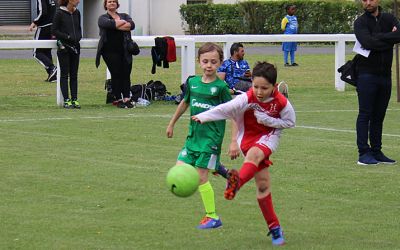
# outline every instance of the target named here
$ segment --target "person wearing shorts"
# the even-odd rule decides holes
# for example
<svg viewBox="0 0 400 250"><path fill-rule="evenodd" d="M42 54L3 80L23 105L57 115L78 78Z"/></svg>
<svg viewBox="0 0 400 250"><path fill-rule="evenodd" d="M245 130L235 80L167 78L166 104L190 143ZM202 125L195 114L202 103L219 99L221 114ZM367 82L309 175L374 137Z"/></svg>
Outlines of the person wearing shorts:
<svg viewBox="0 0 400 250"><path fill-rule="evenodd" d="M272 235L272 245L281 245L285 244L282 230L277 216L273 207L271 192L271 180L269 170L269 166L273 164L270 160L271 154L277 149L282 129L295 127L295 112L289 100L278 91L276 86L277 72L275 66L266 62L257 62L252 73L252 88L247 92L238 96L232 100L200 114L192 116L192 120L204 124L226 119L233 119L235 124L237 142L245 158L244 162L239 172L233 169L230 170L230 178L228 178L227 185L224 195L226 199L232 200L240 188L251 179L255 178L257 191L256 196L261 211L268 228L268 235Z"/></svg>
<svg viewBox="0 0 400 250"><path fill-rule="evenodd" d="M212 186L208 179L208 173L217 171L220 165L219 159L225 130L225 120L202 124L190 120L188 133L184 147L180 152L177 160L176 165L189 164L196 168L200 177L200 184L198 189L204 205L205 215L197 227L199 229L212 229L221 227L222 223L220 217L216 214L214 191ZM229 89L225 82L218 77L216 72L223 59L223 52L220 46L213 43L206 43L198 49L198 59L200 66L203 71L203 75L194 76L188 80L184 99L181 101L169 123L166 132L168 138L172 138L175 124L185 111L190 107L190 116L192 116L213 108L224 102L231 100Z"/></svg>

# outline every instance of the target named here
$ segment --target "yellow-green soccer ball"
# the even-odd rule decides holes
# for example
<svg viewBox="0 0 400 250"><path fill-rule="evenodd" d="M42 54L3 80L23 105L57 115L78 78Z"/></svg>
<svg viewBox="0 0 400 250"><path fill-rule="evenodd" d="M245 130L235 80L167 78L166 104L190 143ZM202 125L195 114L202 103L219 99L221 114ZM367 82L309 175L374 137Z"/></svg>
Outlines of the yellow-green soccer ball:
<svg viewBox="0 0 400 250"><path fill-rule="evenodd" d="M198 188L200 180L199 174L196 169L192 166L187 164L181 165L176 165L171 168L168 172L166 179L168 188L173 194L179 197L188 197L195 193Z"/></svg>

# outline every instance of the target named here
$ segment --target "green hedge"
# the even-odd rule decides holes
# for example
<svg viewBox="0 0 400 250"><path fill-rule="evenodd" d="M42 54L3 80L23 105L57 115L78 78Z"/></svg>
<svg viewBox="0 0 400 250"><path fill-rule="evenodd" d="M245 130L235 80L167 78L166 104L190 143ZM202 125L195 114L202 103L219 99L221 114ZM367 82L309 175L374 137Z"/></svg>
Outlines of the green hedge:
<svg viewBox="0 0 400 250"><path fill-rule="evenodd" d="M182 5L180 11L182 18L188 25L188 32L191 34L278 34L282 33L280 27L281 20L286 14L285 7L288 3L295 4L297 8L296 16L298 17L299 27L299 33L304 34L320 34L353 33L353 23L357 16L363 12L360 4L344 0L320 1L296 0L294 1L246 1L235 4L206 4ZM385 11L392 11L392 1L388 0L384 0L380 2Z"/></svg>

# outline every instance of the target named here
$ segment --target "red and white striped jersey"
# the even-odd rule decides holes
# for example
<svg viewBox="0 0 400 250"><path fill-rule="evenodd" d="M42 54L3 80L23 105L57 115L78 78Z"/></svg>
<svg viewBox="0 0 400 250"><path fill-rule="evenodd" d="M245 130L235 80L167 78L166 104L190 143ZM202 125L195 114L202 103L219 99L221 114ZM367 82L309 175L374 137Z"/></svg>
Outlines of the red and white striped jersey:
<svg viewBox="0 0 400 250"><path fill-rule="evenodd" d="M238 128L237 140L242 152L246 152L249 148L257 142L265 144L273 152L277 149L282 129L294 127L296 119L294 110L290 102L275 88L275 89L271 97L264 102L258 101L251 88L247 93L243 93L227 103L221 104L210 110L196 115L201 122L215 121L217 120L232 119L234 120ZM272 118L268 120L270 121L268 126L258 123L254 113L255 110L263 112Z"/></svg>

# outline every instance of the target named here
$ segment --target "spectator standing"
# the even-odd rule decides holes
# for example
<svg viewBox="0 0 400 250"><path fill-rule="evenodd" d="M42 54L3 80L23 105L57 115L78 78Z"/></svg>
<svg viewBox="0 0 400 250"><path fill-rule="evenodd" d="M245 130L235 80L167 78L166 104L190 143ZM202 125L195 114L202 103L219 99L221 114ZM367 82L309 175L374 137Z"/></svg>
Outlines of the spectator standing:
<svg viewBox="0 0 400 250"><path fill-rule="evenodd" d="M29 27L29 31L33 31L34 28L37 28L35 32L34 39L37 40L48 40L52 39L51 30L54 15L56 11L56 4L55 0L36 0L37 10L37 15ZM48 75L45 81L51 82L55 82L57 75L57 68L53 63L52 56L50 48L35 48L33 51L33 56L45 69Z"/></svg>
<svg viewBox="0 0 400 250"><path fill-rule="evenodd" d="M297 34L298 32L298 24L297 17L294 15L296 11L296 6L292 4L290 4L286 6L286 10L287 14L282 20L281 24L281 28L284 33L289 35L292 34ZM297 42L283 42L282 45L282 49L284 53L284 66L299 66L295 61L295 52L297 49ZM290 56L291 64L289 64L288 57L290 53Z"/></svg>
<svg viewBox="0 0 400 250"><path fill-rule="evenodd" d="M357 136L357 142L359 157L358 164L363 165L374 165L379 163L390 164L394 164L396 161L385 156L382 150L382 137L383 123L388 105L391 95L392 84L391 73L393 54L393 45L400 42L400 27L398 19L391 14L383 12L379 4L380 0L362 0L362 5L365 11L362 15L355 20L354 25L355 34L363 49L370 50L368 57L360 56L357 62L357 90L359 107L359 111L356 124Z"/></svg>
<svg viewBox="0 0 400 250"><path fill-rule="evenodd" d="M100 56L102 56L111 74L112 91L117 101L115 104L121 108L133 108L134 106L131 101L130 94L130 90L131 84L130 77L132 69L132 55L127 51L126 36L131 36L131 31L136 27L131 17L125 13L118 13L117 10L120 5L118 0L104 0L103 3L104 8L107 12L99 17L98 24L100 31L100 38L97 51L96 60L96 67L98 67L100 63Z"/></svg>
<svg viewBox="0 0 400 250"><path fill-rule="evenodd" d="M234 89L235 85L241 80L249 81L249 85L251 85L251 75L250 68L248 62L244 58L245 52L244 47L242 43L233 43L230 50L231 57L223 62L221 66L218 69L217 74L220 79L225 81L228 85L231 90Z"/></svg>
<svg viewBox="0 0 400 250"><path fill-rule="evenodd" d="M78 72L80 56L80 41L82 37L81 19L81 15L77 7L80 1L81 0L59 0L59 7L56 12L53 22L52 29L52 33L56 38L58 47L57 54L60 66L60 85L64 100L64 108L68 109L73 108L81 109L78 99ZM71 93L71 98L69 98L68 83L68 77L69 79L69 86Z"/></svg>

